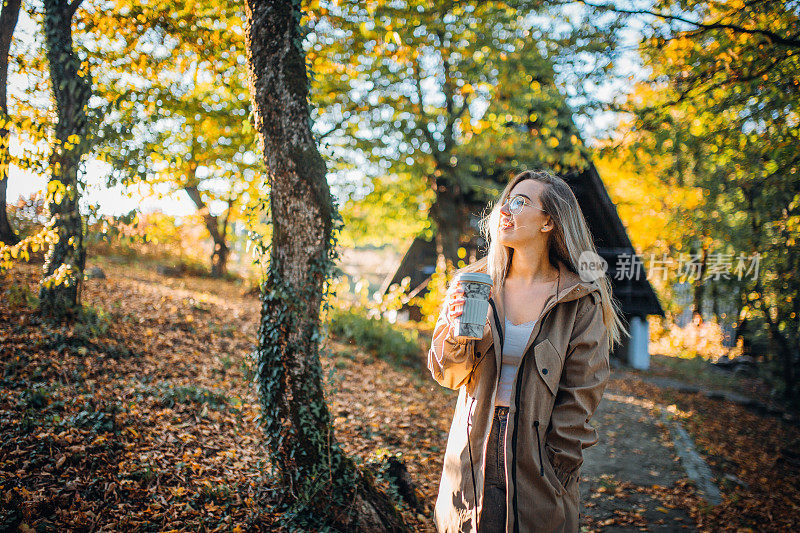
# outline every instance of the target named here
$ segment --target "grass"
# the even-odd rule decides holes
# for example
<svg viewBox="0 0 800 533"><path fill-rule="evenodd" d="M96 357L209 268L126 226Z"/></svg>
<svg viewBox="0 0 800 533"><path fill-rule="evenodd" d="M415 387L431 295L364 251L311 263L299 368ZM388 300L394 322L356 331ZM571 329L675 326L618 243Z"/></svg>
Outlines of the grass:
<svg viewBox="0 0 800 533"><path fill-rule="evenodd" d="M419 346L416 332L401 329L382 319L378 320L367 318L363 313L356 310L347 310L333 309L331 313L330 326L330 334L345 342L358 346L369 351L395 365L402 366L416 366L419 356Z"/></svg>
<svg viewBox="0 0 800 533"><path fill-rule="evenodd" d="M651 356L651 363L655 366L659 366L665 368L678 379L682 379L683 381L694 382L717 388L737 388L740 380L740 376L722 374L723 370L713 368L708 361L699 356L688 358L675 357L655 354Z"/></svg>
<svg viewBox="0 0 800 533"><path fill-rule="evenodd" d="M177 386L166 383L162 383L158 385L161 390L159 397L160 404L165 407L173 407L177 404L206 404L216 409L223 407L228 405L228 399L224 394L210 390L209 389L192 385L184 386Z"/></svg>
<svg viewBox="0 0 800 533"><path fill-rule="evenodd" d="M26 306L33 308L38 307L38 298L28 286L15 284L11 284L5 291L5 296L7 299L9 306L13 307Z"/></svg>

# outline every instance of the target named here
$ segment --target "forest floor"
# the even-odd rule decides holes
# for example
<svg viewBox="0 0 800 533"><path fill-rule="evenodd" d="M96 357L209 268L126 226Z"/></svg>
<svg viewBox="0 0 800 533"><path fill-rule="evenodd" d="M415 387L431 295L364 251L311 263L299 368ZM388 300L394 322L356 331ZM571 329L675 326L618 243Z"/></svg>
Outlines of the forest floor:
<svg viewBox="0 0 800 533"><path fill-rule="evenodd" d="M274 530L278 517L263 503L270 501L271 488L257 422L259 408L252 380L252 360L260 303L233 283L192 277L167 278L134 266L99 260L108 278L87 280L82 295L89 312L81 324L67 328L43 325L32 308L40 269L34 265L19 265L5 275L0 286L0 510L0 531L229 531ZM581 480L583 531L655 531L676 523L698 531L777 531L800 529L800 472L782 460L781 448L798 449L800 431L774 418L761 417L736 404L660 388L639 378L647 373L615 371L593 423L601 434L601 444L588 450ZM422 335L419 358L404 365L329 338L322 362L327 396L336 436L345 450L363 464L387 454L400 454L424 500L424 509L413 510L403 503L404 518L417 531L433 531L432 518L446 441L457 392L437 386L425 367L425 339ZM666 405L680 419L713 471L722 494L722 503L712 508L703 502L672 455L669 433L660 426L655 413Z"/></svg>

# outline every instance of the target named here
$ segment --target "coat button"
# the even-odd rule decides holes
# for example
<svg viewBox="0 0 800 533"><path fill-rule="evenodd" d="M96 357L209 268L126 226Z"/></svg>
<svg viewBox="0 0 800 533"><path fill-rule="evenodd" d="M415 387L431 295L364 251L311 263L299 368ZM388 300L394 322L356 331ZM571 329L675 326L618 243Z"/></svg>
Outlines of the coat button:
<svg viewBox="0 0 800 533"><path fill-rule="evenodd" d="M480 351L476 351L475 354L476 357L480 358L481 356L481 355Z"/></svg>
<svg viewBox="0 0 800 533"><path fill-rule="evenodd" d="M547 374L548 373L548 369L544 368L543 367L542 372L543 374Z"/></svg>

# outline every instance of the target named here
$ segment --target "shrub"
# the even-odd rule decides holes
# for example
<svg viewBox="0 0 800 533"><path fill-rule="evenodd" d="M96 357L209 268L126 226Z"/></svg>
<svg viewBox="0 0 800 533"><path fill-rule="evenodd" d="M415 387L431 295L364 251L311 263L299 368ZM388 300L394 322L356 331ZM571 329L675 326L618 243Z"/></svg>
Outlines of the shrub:
<svg viewBox="0 0 800 533"><path fill-rule="evenodd" d="M348 343L360 346L381 356L387 356L397 362L406 363L419 352L418 340L416 331L404 331L397 328L384 319L376 319L366 318L364 311L360 312L356 310L331 309L329 317L329 330L330 334Z"/></svg>
<svg viewBox="0 0 800 533"><path fill-rule="evenodd" d="M74 335L78 338L86 341L107 335L111 326L111 315L99 306L83 305L80 310L77 319L74 324Z"/></svg>
<svg viewBox="0 0 800 533"><path fill-rule="evenodd" d="M38 298L29 287L25 285L12 283L5 291L6 301L10 307L20 307L25 306L32 309L36 309L38 306Z"/></svg>
<svg viewBox="0 0 800 533"><path fill-rule="evenodd" d="M452 267L452 263L449 262L446 264L439 261L427 285L427 291L423 297L415 297L410 299L410 304L419 306L421 315L420 324L425 326L431 330L435 327L443 303L444 303L447 291L452 280L452 275L448 274L448 267Z"/></svg>
<svg viewBox="0 0 800 533"><path fill-rule="evenodd" d="M161 393L159 396L159 401L163 407L173 407L177 404L206 404L213 408L217 409L228 406L228 398L223 394L209 390L205 388L191 385L187 386L172 386L167 383L160 384Z"/></svg>
<svg viewBox="0 0 800 533"><path fill-rule="evenodd" d="M720 325L714 321L705 321L701 322L694 320L683 328L672 322L667 327L663 327L658 319L650 320L651 334L650 352L657 353L689 359L700 357L706 360L714 361L725 355L732 355L732 349L723 345L723 333Z"/></svg>

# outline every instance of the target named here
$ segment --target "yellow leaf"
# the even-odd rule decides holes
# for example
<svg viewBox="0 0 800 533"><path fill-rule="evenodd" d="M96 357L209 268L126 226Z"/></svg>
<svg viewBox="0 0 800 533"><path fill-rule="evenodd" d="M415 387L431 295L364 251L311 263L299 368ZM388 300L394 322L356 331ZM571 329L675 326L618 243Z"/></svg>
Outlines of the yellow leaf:
<svg viewBox="0 0 800 533"><path fill-rule="evenodd" d="M181 486L177 487L173 487L169 488L169 490L173 496L179 497L184 495L187 491L188 490L184 487Z"/></svg>

